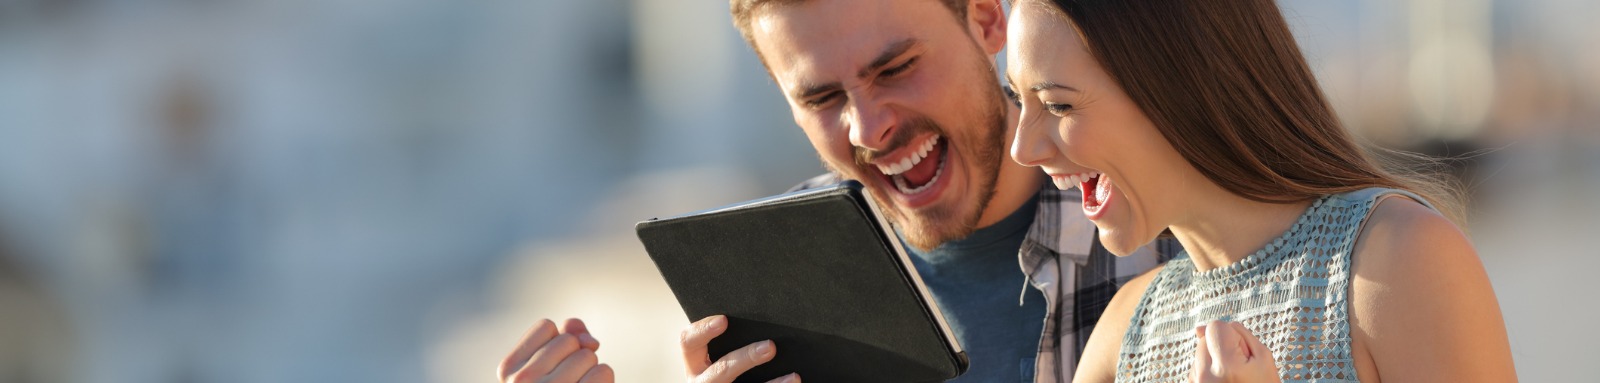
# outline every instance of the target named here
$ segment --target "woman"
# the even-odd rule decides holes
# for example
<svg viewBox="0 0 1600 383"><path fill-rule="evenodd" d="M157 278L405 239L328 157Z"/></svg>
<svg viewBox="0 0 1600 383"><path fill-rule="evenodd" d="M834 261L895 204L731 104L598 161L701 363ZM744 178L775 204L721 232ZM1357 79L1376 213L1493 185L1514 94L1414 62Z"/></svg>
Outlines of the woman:
<svg viewBox="0 0 1600 383"><path fill-rule="evenodd" d="M1188 254L1133 280L1115 296L1085 348L1074 382L1259 381L1393 381L1504 382L1516 380L1504 325L1492 288L1472 245L1445 214L1456 210L1442 189L1383 170L1354 143L1337 121L1272 0L1022 0L1014 5L1008 31L1008 81L1023 109L1011 156L1021 164L1044 168L1059 188L1082 187L1085 213L1099 228L1099 240L1110 250L1122 255L1170 230Z"/></svg>

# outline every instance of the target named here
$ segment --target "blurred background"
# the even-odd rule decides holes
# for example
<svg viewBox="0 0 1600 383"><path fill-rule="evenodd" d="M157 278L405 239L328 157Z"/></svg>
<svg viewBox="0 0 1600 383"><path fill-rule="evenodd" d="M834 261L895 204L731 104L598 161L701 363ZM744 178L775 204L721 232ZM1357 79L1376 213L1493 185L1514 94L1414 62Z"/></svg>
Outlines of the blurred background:
<svg viewBox="0 0 1600 383"><path fill-rule="evenodd" d="M0 382L491 382L499 359L537 318L585 317L622 382L678 381L677 330L687 322L632 233L633 222L777 193L821 169L783 100L728 20L726 2L663 0L0 0ZM1593 380L1584 367L1600 361L1599 308L1585 303L1600 251L1582 241L1600 235L1600 60L1599 2L1580 0L1281 0L1282 5L1320 79L1351 131L1385 146L1466 158L1450 163L1472 192L1470 230L1499 295L1522 380L1533 382Z"/></svg>

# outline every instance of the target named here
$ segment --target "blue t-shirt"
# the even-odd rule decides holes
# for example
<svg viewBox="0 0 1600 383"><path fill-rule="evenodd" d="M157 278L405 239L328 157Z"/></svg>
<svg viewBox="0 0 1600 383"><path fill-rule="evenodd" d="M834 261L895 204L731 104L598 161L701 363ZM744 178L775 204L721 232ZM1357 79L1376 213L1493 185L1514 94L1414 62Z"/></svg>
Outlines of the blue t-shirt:
<svg viewBox="0 0 1600 383"><path fill-rule="evenodd" d="M1037 347L1046 313L1044 298L1039 291L1027 286L1018 262L1018 252L1032 222L1037 208L1036 198L996 224L978 230L965 239L948 242L926 253L906 245L916 268L945 315L947 321L966 352L970 362L968 372L949 382L1032 382ZM1018 303L1019 290L1023 291L1022 305Z"/></svg>

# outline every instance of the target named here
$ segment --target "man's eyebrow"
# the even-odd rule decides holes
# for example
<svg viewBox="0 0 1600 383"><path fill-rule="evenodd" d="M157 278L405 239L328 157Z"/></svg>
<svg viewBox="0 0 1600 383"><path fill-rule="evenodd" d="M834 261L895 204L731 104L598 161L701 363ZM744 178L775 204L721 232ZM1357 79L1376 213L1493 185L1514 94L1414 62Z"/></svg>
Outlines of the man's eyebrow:
<svg viewBox="0 0 1600 383"><path fill-rule="evenodd" d="M857 76L859 78L865 79L871 74L886 66L892 61L917 45L918 41L914 38L907 38L891 44L880 53L880 55L872 61L865 67L858 71Z"/></svg>
<svg viewBox="0 0 1600 383"><path fill-rule="evenodd" d="M1048 89L1063 89L1071 91L1078 92L1079 90L1073 87L1053 82L1046 81L1037 84L1030 88L1031 91L1036 92L1042 91Z"/></svg>
<svg viewBox="0 0 1600 383"><path fill-rule="evenodd" d="M793 97L797 100L806 100L821 94L837 90L841 88L842 84L838 82L830 82L832 83L816 84L802 84Z"/></svg>
<svg viewBox="0 0 1600 383"><path fill-rule="evenodd" d="M890 44L871 62L856 73L859 78L865 78L885 66L917 45L919 41L914 38L908 38ZM843 88L839 81L819 84L802 84L794 94L794 99L803 100L833 91Z"/></svg>

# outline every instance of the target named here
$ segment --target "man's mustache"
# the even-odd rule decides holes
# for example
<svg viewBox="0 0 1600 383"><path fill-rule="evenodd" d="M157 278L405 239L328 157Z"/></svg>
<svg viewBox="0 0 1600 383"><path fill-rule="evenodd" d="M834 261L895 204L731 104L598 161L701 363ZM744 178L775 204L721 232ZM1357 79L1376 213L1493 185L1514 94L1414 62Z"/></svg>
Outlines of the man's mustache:
<svg viewBox="0 0 1600 383"><path fill-rule="evenodd" d="M930 119L926 117L918 117L908 120L896 129L883 150L874 150L856 146L853 153L854 160L857 166L864 167L874 166L873 162L906 145L915 137L927 132L932 132L947 137L944 133L943 129Z"/></svg>

